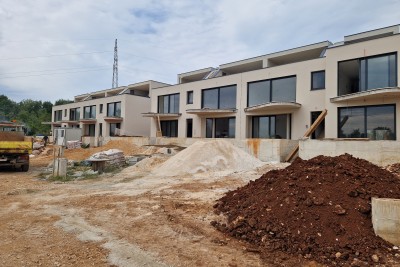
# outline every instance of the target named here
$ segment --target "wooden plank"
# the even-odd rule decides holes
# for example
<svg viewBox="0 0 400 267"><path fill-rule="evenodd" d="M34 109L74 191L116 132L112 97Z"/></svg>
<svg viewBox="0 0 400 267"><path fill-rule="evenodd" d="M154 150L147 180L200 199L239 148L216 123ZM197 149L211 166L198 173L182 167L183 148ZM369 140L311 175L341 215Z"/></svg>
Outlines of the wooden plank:
<svg viewBox="0 0 400 267"><path fill-rule="evenodd" d="M157 128L158 128L156 132L156 137L162 137L162 133L160 119L159 115L157 115Z"/></svg>
<svg viewBox="0 0 400 267"><path fill-rule="evenodd" d="M318 117L306 132L303 137L309 137L317 128L327 115L327 110L325 109ZM286 156L285 162L288 162L292 160L295 156L299 150L299 145L296 145L296 146L287 157Z"/></svg>

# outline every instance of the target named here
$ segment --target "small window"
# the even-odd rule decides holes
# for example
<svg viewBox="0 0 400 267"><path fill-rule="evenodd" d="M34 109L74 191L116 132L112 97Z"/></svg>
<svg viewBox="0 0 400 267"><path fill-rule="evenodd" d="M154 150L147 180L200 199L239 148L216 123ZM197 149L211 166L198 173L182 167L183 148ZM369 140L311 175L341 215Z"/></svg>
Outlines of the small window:
<svg viewBox="0 0 400 267"><path fill-rule="evenodd" d="M67 115L67 109L65 109L64 112L64 117L68 116Z"/></svg>
<svg viewBox="0 0 400 267"><path fill-rule="evenodd" d="M193 104L193 91L188 91L187 94L187 104Z"/></svg>
<svg viewBox="0 0 400 267"><path fill-rule="evenodd" d="M325 89L325 71L318 71L316 72L312 72L311 75L311 90L316 90Z"/></svg>
<svg viewBox="0 0 400 267"><path fill-rule="evenodd" d="M99 112L100 114L103 113L103 104L100 104L100 108L99 106L100 111Z"/></svg>

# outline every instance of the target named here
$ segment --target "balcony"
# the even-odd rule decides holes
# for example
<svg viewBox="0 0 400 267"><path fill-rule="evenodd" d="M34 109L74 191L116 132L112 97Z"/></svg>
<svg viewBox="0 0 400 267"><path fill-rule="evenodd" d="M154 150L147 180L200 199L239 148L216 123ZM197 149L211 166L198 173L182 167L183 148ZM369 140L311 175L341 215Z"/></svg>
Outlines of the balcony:
<svg viewBox="0 0 400 267"><path fill-rule="evenodd" d="M123 120L123 118L119 116L106 116L105 118L104 116L104 121L112 123L115 122L122 122Z"/></svg>
<svg viewBox="0 0 400 267"><path fill-rule="evenodd" d="M82 118L84 119L80 119L80 122L83 124L95 124L97 120L95 119L97 118Z"/></svg>
<svg viewBox="0 0 400 267"><path fill-rule="evenodd" d="M351 102L376 99L392 99L400 96L400 88L398 87L387 87L389 88L384 88L374 89L366 91L358 92L330 98L330 102L332 103Z"/></svg>
<svg viewBox="0 0 400 267"><path fill-rule="evenodd" d="M185 111L189 114L195 114L199 116L210 115L222 115L233 114L237 112L237 109L233 108L234 109L215 109L207 108L204 108L200 109L189 109Z"/></svg>
<svg viewBox="0 0 400 267"><path fill-rule="evenodd" d="M244 111L247 112L287 112L295 110L300 108L301 104L300 103L292 102L269 102L271 103L266 103L253 106L245 108Z"/></svg>
<svg viewBox="0 0 400 267"><path fill-rule="evenodd" d="M146 113L142 113L143 117L158 118L178 118L183 114L179 113L158 113L152 112L148 112Z"/></svg>

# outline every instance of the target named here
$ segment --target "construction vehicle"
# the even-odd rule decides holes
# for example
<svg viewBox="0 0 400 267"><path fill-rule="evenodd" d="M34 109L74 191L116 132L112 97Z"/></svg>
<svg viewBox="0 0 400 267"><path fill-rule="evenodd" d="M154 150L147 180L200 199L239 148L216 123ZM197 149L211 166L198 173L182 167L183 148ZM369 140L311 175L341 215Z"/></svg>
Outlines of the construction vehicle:
<svg viewBox="0 0 400 267"><path fill-rule="evenodd" d="M25 136L24 126L13 122L0 122L0 167L5 166L11 167L15 170L20 170L25 172L29 170L29 156L32 152L33 145L32 138Z"/></svg>

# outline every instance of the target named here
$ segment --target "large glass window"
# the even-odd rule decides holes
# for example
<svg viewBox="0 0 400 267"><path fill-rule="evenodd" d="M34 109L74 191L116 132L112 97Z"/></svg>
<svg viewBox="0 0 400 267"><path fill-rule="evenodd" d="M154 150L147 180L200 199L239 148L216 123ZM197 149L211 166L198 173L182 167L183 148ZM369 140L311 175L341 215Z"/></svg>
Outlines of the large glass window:
<svg viewBox="0 0 400 267"><path fill-rule="evenodd" d="M170 94L172 95L168 95L158 96L158 113L179 113L179 94Z"/></svg>
<svg viewBox="0 0 400 267"><path fill-rule="evenodd" d="M83 117L86 119L95 119L96 117L96 106L94 105L90 106L85 106L84 109L84 113Z"/></svg>
<svg viewBox="0 0 400 267"><path fill-rule="evenodd" d="M178 135L178 121L176 120L171 120L167 121L162 121L160 122L161 126L162 136L167 137L177 137Z"/></svg>
<svg viewBox="0 0 400 267"><path fill-rule="evenodd" d="M188 91L187 94L187 104L193 104L193 91Z"/></svg>
<svg viewBox="0 0 400 267"><path fill-rule="evenodd" d="M339 108L338 136L340 138L368 138L372 140L396 140L395 121L395 105L381 105L379 106L371 106L353 107Z"/></svg>
<svg viewBox="0 0 400 267"><path fill-rule="evenodd" d="M252 138L265 138L290 139L290 114L285 114L283 115L259 116L252 117Z"/></svg>
<svg viewBox="0 0 400 267"><path fill-rule="evenodd" d="M56 110L58 111L54 111L54 121L61 121L62 119L62 110Z"/></svg>
<svg viewBox="0 0 400 267"><path fill-rule="evenodd" d="M288 77L274 79L248 83L248 107L254 106L266 103L275 102L294 102L296 99L296 76L292 76Z"/></svg>
<svg viewBox="0 0 400 267"><path fill-rule="evenodd" d="M311 90L314 90L325 89L325 71L317 71L311 73Z"/></svg>
<svg viewBox="0 0 400 267"><path fill-rule="evenodd" d="M121 102L114 102L112 103L108 103L107 106L107 116L110 117L121 117Z"/></svg>
<svg viewBox="0 0 400 267"><path fill-rule="evenodd" d="M120 123L110 123L110 136L118 136L120 135L120 131L121 125Z"/></svg>
<svg viewBox="0 0 400 267"><path fill-rule="evenodd" d="M202 108L219 109L232 109L236 108L236 85L232 85L234 86L219 87L221 88L206 89L202 90Z"/></svg>
<svg viewBox="0 0 400 267"><path fill-rule="evenodd" d="M88 124L87 126L86 124L85 131L85 136L95 136L95 124Z"/></svg>
<svg viewBox="0 0 400 267"><path fill-rule="evenodd" d="M70 109L70 121L78 121L80 118L80 108L72 108L74 109Z"/></svg>
<svg viewBox="0 0 400 267"><path fill-rule="evenodd" d="M235 138L235 121L236 121L234 117L229 117L231 118L207 118L206 121L206 138Z"/></svg>
<svg viewBox="0 0 400 267"><path fill-rule="evenodd" d="M397 72L396 68L397 64L397 56L395 52L391 54L389 54L357 59L340 62L338 64L338 95L344 95L373 89L389 87L395 87L397 84Z"/></svg>

